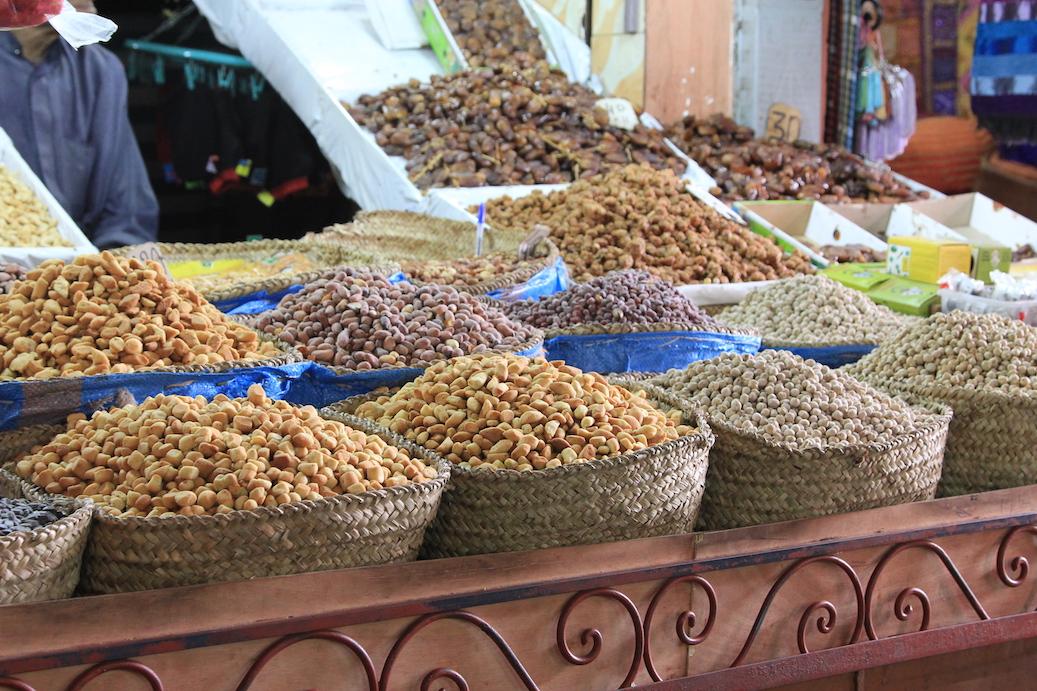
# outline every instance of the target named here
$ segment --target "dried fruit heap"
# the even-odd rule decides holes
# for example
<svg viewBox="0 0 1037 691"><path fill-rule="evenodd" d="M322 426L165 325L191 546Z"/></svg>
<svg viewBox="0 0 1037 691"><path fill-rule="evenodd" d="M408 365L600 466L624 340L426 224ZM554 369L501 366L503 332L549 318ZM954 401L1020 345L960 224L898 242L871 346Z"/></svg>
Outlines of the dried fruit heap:
<svg viewBox="0 0 1037 691"><path fill-rule="evenodd" d="M667 136L718 182L712 193L726 201L781 199L815 199L826 203L857 201L892 203L927 197L927 192L920 195L893 178L889 170L866 162L860 157L842 148L831 145L756 139L751 128L739 126L729 117L718 114L703 120L690 116L667 128Z"/></svg>
<svg viewBox="0 0 1037 691"><path fill-rule="evenodd" d="M421 189L437 187L562 183L593 175L632 162L683 172L686 165L666 146L662 132L639 125L631 132L609 126L607 112L594 106L599 96L542 63L520 70L500 66L446 77L433 76L429 85L414 80L375 96L363 95L349 111L357 122L371 131L387 154L406 158L411 181Z"/></svg>
<svg viewBox="0 0 1037 691"><path fill-rule="evenodd" d="M539 32L531 24L517 0L435 0L448 27L472 68L505 63L527 64L547 57L540 40Z"/></svg>
<svg viewBox="0 0 1037 691"><path fill-rule="evenodd" d="M814 273L808 257L800 251L787 255L771 240L725 218L687 192L685 183L671 171L655 171L645 166L630 165L591 180L581 180L565 190L544 194L539 191L516 200L506 196L487 203L487 222L498 230L519 232L540 223L552 228L552 237L577 281L587 281L610 271L630 268L645 269L658 278L677 284L743 282L787 277L800 273Z"/></svg>

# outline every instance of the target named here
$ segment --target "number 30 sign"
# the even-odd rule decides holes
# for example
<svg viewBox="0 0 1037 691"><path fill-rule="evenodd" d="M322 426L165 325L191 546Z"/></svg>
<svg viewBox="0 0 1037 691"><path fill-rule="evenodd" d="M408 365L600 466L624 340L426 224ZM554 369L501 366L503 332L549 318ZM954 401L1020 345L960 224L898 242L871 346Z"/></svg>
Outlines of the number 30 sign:
<svg viewBox="0 0 1037 691"><path fill-rule="evenodd" d="M775 103L769 108L765 137L794 141L799 138L802 121L802 116L800 111L794 107L784 103Z"/></svg>

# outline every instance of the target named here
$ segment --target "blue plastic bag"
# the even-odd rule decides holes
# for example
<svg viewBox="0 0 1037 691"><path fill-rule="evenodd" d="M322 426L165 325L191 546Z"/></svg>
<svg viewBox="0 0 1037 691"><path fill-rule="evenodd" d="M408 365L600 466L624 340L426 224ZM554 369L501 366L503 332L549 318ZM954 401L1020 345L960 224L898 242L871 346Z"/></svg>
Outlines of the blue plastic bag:
<svg viewBox="0 0 1037 691"><path fill-rule="evenodd" d="M563 360L568 364L583 370L607 373L640 372L662 372L675 368L682 369L693 362L714 358L724 353L751 354L759 351L761 340L759 336L692 331L646 332L626 334L576 335L559 336L545 342L548 360Z"/></svg>
<svg viewBox="0 0 1037 691"><path fill-rule="evenodd" d="M255 314L275 308L284 296L296 293L303 289L303 285L297 284L280 291L270 294L265 291L261 291L237 298L220 301L213 303L218 309L228 314Z"/></svg>
<svg viewBox="0 0 1037 691"><path fill-rule="evenodd" d="M821 364L834 368L854 363L875 349L877 345L843 345L841 346L798 348L780 348L789 351L805 359L811 359Z"/></svg>
<svg viewBox="0 0 1037 691"><path fill-rule="evenodd" d="M568 289L571 284L567 267L560 256L554 263L538 272L525 282L488 293L487 297L506 302L528 299L538 299Z"/></svg>

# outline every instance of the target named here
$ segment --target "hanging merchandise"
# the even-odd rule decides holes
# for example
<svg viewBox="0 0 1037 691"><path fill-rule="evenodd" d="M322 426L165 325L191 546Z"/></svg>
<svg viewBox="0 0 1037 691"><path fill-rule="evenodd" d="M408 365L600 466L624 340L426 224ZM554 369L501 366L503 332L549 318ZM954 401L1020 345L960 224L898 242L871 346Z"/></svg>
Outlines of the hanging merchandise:
<svg viewBox="0 0 1037 691"><path fill-rule="evenodd" d="M1018 144L1026 143L1037 144L1037 38L1037 8L1030 2L995 2L984 0L980 10L971 78L972 109L982 127L987 128L999 143Z"/></svg>
<svg viewBox="0 0 1037 691"><path fill-rule="evenodd" d="M886 61L878 28L881 21L881 11L877 11L874 20L862 22L859 44L861 48L861 63L857 84L856 123L853 151L873 161L889 160L902 153L915 130L917 119L915 78L907 71ZM866 4L881 7L873 0L869 0Z"/></svg>

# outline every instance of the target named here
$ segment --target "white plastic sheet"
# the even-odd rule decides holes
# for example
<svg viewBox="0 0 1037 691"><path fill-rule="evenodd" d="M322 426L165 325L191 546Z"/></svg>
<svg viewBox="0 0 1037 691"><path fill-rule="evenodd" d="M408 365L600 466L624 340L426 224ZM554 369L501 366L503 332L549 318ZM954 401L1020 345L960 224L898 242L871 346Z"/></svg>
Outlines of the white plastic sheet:
<svg viewBox="0 0 1037 691"><path fill-rule="evenodd" d="M66 248L26 248L0 247L0 261L16 263L27 268L33 268L47 259L56 258L68 262L81 254L95 253L98 251L32 170L16 149L11 139L4 130L0 128L0 164L19 177L46 205L57 222L57 229L60 235L72 243L74 247Z"/></svg>

